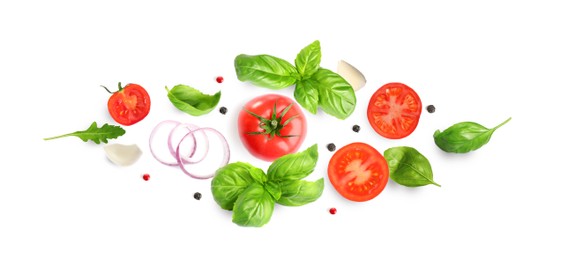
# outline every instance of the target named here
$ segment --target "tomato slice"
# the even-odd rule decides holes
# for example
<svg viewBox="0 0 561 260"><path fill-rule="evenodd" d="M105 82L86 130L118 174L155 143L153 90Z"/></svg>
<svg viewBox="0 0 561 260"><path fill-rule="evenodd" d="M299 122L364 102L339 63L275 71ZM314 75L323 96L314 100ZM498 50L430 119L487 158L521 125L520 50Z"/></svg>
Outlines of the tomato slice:
<svg viewBox="0 0 561 260"><path fill-rule="evenodd" d="M145 89L139 85L135 84L128 84L122 89L119 82L119 91L113 93L108 102L108 109L111 116L117 123L127 126L137 123L146 117L150 110L151 101L149 96Z"/></svg>
<svg viewBox="0 0 561 260"><path fill-rule="evenodd" d="M370 124L377 133L384 137L391 139L401 139L411 134L417 127L422 109L422 104L420 98L414 90L406 85L401 83L388 83L379 88L371 97L367 110L367 116Z"/></svg>
<svg viewBox="0 0 561 260"><path fill-rule="evenodd" d="M331 183L338 193L347 199L354 201L361 202L371 200L383 191L389 179L389 171L387 163L384 157L374 148L367 144L358 142L352 143L341 148L334 154L330 160L328 168L328 176Z"/></svg>

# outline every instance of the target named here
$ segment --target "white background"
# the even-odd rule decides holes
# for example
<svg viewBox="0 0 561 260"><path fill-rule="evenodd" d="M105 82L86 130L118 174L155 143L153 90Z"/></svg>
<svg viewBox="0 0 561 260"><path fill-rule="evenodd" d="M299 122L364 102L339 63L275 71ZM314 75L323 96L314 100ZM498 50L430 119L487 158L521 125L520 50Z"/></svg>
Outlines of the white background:
<svg viewBox="0 0 561 260"><path fill-rule="evenodd" d="M560 10L554 1L472 1L454 4L449 1L317 1L238 1L145 2L95 1L85 4L74 1L3 1L0 5L0 104L2 148L0 178L0 259L287 259L348 259L359 258L396 259L559 259L561 178L559 167L559 96L561 63ZM357 93L357 108L350 118L341 121L321 113L315 116L307 113L309 132L302 149L318 142L320 153L317 169L308 179L326 178L324 194L314 203L300 207L277 206L270 222L264 228L243 228L231 223L231 213L220 209L211 197L210 182L191 179L177 169L157 164L148 151L148 137L154 125L168 119L215 127L226 135L232 149L232 161L246 161L265 169L269 164L250 157L236 134L236 118L242 104L257 95L274 92L237 81L232 61L237 54L270 54L292 61L301 48L318 39L322 43L322 66L334 70L340 58L361 69L369 83ZM442 187L428 186L411 189L390 181L382 194L369 202L355 203L343 199L332 187L325 174L331 154L324 146L331 141L339 147L357 141L369 143L381 152L390 147L404 145L415 147L431 161L435 179ZM118 81L143 85L152 97L152 111L141 123L125 128L127 133L112 143L138 144L145 153L137 164L123 168L112 165L105 157L102 147L73 137L46 142L45 137L86 129L92 121L115 124L107 113L106 103L109 96L99 85L115 89ZM404 82L416 90L425 105L435 104L436 114L424 112L415 133L401 140L385 140L369 127L365 112L371 94L382 85L394 81ZM461 121L475 121L491 128L509 117L513 120L495 132L489 144L474 153L452 156L441 151L433 144L432 133ZM192 117L176 110L167 99L164 87L182 83L209 93L223 91L220 105L230 109L226 117L216 110L202 117ZM355 123L363 127L359 134L350 131ZM292 96L293 87L275 93ZM140 176L149 172L153 178L146 183ZM199 202L191 196L198 191L204 195ZM223 84L214 82L216 75L226 78ZM338 209L336 216L328 213L330 206Z"/></svg>

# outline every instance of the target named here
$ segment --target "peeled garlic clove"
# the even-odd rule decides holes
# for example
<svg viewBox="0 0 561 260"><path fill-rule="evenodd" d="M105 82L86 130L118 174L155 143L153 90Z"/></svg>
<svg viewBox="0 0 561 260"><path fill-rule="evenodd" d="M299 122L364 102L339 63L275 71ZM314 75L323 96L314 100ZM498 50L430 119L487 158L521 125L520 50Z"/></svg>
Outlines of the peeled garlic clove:
<svg viewBox="0 0 561 260"><path fill-rule="evenodd" d="M365 86L366 82L366 80L363 74L353 66L346 62L342 60L340 60L338 64L337 73L345 79L353 88L356 91Z"/></svg>
<svg viewBox="0 0 561 260"><path fill-rule="evenodd" d="M119 166L128 166L133 164L139 159L142 154L142 152L139 147L135 144L130 145L116 144L109 144L104 146L104 149L109 160L115 164Z"/></svg>

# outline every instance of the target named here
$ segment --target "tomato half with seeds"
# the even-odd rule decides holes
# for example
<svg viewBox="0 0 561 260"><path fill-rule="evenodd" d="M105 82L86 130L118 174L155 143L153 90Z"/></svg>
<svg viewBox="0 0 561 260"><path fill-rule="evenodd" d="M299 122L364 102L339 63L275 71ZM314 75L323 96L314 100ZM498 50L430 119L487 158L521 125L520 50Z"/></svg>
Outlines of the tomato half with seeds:
<svg viewBox="0 0 561 260"><path fill-rule="evenodd" d="M328 167L328 177L335 190L345 198L352 201L362 202L370 200L379 195L385 188L389 178L389 169L385 158L374 148L367 144L358 142L352 143L341 148L331 157Z"/></svg>
<svg viewBox="0 0 561 260"><path fill-rule="evenodd" d="M140 121L146 117L150 110L151 102L150 97L146 90L141 86L137 84L128 84L123 88L119 82L118 88L119 87L118 91L114 92L109 91L108 89L104 87L108 92L112 94L108 101L108 110L112 118L119 124L127 126L132 125Z"/></svg>
<svg viewBox="0 0 561 260"><path fill-rule="evenodd" d="M401 139L411 134L417 127L422 109L422 104L420 98L414 90L405 84L399 83L388 83L379 88L371 97L367 110L367 116L371 126L377 133L384 137L391 139Z"/></svg>
<svg viewBox="0 0 561 260"><path fill-rule="evenodd" d="M274 94L266 94L255 98L246 103L240 112L238 118L238 130L240 138L243 144L252 155L260 159L267 161L272 161L284 155L296 152L304 141L307 131L307 124L306 119L301 109L296 102L285 96Z"/></svg>

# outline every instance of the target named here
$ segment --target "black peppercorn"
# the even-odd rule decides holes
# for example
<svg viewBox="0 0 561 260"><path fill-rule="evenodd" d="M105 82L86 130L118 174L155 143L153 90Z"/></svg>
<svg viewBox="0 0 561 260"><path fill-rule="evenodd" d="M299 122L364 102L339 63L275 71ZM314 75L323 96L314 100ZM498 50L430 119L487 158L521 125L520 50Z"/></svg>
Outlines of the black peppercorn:
<svg viewBox="0 0 561 260"><path fill-rule="evenodd" d="M435 111L435 106L433 105L428 105L426 108L429 113L434 113Z"/></svg>
<svg viewBox="0 0 561 260"><path fill-rule="evenodd" d="M227 113L228 109L225 107L221 107L219 110L220 113L225 115Z"/></svg>
<svg viewBox="0 0 561 260"><path fill-rule="evenodd" d="M354 125L352 128L353 131L358 133L360 130L360 126L358 125Z"/></svg>
<svg viewBox="0 0 561 260"><path fill-rule="evenodd" d="M202 194L198 192L196 192L195 194L194 192L194 197L196 200L200 200L202 196Z"/></svg>
<svg viewBox="0 0 561 260"><path fill-rule="evenodd" d="M335 144L331 143L330 142L327 146L327 149L332 152L335 151L336 147Z"/></svg>

